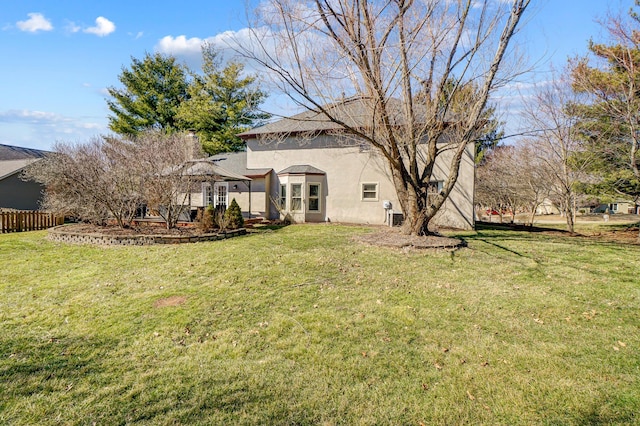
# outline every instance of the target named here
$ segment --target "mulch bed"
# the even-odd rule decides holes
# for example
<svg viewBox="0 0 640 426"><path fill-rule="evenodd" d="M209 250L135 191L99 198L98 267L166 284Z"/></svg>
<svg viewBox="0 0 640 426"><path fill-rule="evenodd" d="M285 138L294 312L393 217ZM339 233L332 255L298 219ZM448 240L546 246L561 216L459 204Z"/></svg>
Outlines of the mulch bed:
<svg viewBox="0 0 640 426"><path fill-rule="evenodd" d="M145 225L129 228L123 228L113 225L100 226L91 224L77 223L79 224L70 224L65 226L66 231L75 233L92 234L97 234L113 236L157 235L190 236L195 236L202 235L206 232L194 226L182 226L171 229L166 229L166 227L158 225Z"/></svg>
<svg viewBox="0 0 640 426"><path fill-rule="evenodd" d="M436 235L422 236L408 235L402 234L398 228L385 228L380 231L355 237L355 240L366 244L379 246L396 248L435 249L453 249L465 246L465 242L463 240Z"/></svg>

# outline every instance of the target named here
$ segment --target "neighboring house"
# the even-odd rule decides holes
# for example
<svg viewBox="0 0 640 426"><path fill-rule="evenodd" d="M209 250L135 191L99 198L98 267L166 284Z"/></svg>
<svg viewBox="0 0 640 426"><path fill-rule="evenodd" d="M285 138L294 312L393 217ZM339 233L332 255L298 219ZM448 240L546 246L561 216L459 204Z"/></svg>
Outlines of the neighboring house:
<svg viewBox="0 0 640 426"><path fill-rule="evenodd" d="M251 178L250 191L248 182L217 182L213 184L213 197L209 196L207 185L203 186L200 204L216 203L221 194L225 201L235 197L243 211L271 219L281 218L283 213L290 214L296 222L336 222L370 224L387 224L391 212L400 212L400 207L386 162L374 149L353 139L349 140L337 132L336 125L310 112L301 114L259 127L240 134L247 144L247 152L216 155L210 159L225 169ZM473 198L475 177L473 144L469 144L461 164L458 182L435 220L437 225L470 230L474 225ZM436 161L430 189L435 194L440 191L447 174L449 159L445 153ZM191 200L196 201L196 193Z"/></svg>
<svg viewBox="0 0 640 426"><path fill-rule="evenodd" d="M548 198L544 198L542 202L536 207L536 215L556 215L561 213L554 203Z"/></svg>
<svg viewBox="0 0 640 426"><path fill-rule="evenodd" d="M45 156L48 152L39 150L6 145L0 144L0 208L4 208L20 210L35 210L39 209L44 187L36 182L21 180L21 174L25 167Z"/></svg>
<svg viewBox="0 0 640 426"><path fill-rule="evenodd" d="M594 209L592 213L599 213L622 214L640 214L640 208L632 202L622 200L611 203L605 204L601 204Z"/></svg>
<svg viewBox="0 0 640 426"><path fill-rule="evenodd" d="M636 214L636 208L635 203L630 202L626 201L618 201L613 203L609 203L609 212L616 214Z"/></svg>

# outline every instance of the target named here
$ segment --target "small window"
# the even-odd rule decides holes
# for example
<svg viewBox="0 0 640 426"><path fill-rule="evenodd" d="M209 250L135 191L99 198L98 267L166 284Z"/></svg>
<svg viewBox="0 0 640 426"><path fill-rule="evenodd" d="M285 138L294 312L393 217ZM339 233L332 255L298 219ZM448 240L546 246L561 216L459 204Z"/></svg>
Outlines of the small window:
<svg viewBox="0 0 640 426"><path fill-rule="evenodd" d="M210 183L202 183L202 206L204 207L208 207L209 205L213 205L213 199L211 187Z"/></svg>
<svg viewBox="0 0 640 426"><path fill-rule="evenodd" d="M442 191L443 187L443 181L430 181L427 190L427 198L429 203L431 203L434 198Z"/></svg>
<svg viewBox="0 0 640 426"><path fill-rule="evenodd" d="M378 201L378 183L362 183L361 197L363 201Z"/></svg>
<svg viewBox="0 0 640 426"><path fill-rule="evenodd" d="M286 184L281 184L280 186L279 201L279 205L281 210L286 210L286 201L287 193L286 188L287 190Z"/></svg>
<svg viewBox="0 0 640 426"><path fill-rule="evenodd" d="M320 191L320 184L308 184L308 210L311 211L316 212L320 211L320 197L319 199Z"/></svg>
<svg viewBox="0 0 640 426"><path fill-rule="evenodd" d="M302 211L302 184L291 184L291 199L290 201L291 211Z"/></svg>

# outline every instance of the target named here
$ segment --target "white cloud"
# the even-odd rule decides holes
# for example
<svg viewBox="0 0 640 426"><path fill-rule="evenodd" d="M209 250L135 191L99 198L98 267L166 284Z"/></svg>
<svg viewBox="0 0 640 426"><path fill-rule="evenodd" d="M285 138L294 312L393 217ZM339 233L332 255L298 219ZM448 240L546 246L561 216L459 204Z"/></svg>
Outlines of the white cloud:
<svg viewBox="0 0 640 426"><path fill-rule="evenodd" d="M0 122L19 122L38 123L42 124L59 122L67 120L63 116L50 112L27 110L9 110L0 112Z"/></svg>
<svg viewBox="0 0 640 426"><path fill-rule="evenodd" d="M73 22L69 20L65 26L65 31L69 32L70 33L76 33L80 31L81 29L81 27Z"/></svg>
<svg viewBox="0 0 640 426"><path fill-rule="evenodd" d="M86 33L94 34L100 37L106 36L114 32L116 28L115 24L104 17L100 16L95 20L97 26L87 28L83 30Z"/></svg>
<svg viewBox="0 0 640 426"><path fill-rule="evenodd" d="M34 33L40 31L49 31L53 30L53 26L49 20L45 18L43 14L39 13L28 13L29 19L23 21L19 21L15 24L21 31L32 32Z"/></svg>
<svg viewBox="0 0 640 426"><path fill-rule="evenodd" d="M106 119L102 118L86 116L65 116L58 113L33 110L13 110L0 111L0 128L12 129L9 138L5 132L0 132L0 143L4 143L22 146L29 146L42 149L50 149L52 144L57 140L72 141L87 140L98 134L104 134L108 132Z"/></svg>
<svg viewBox="0 0 640 426"><path fill-rule="evenodd" d="M209 39L203 39L196 37L194 37L187 39L185 35L181 35L176 37L170 36L166 36L161 39L156 46L156 50L161 53L176 56L190 56L194 54L200 54L202 44Z"/></svg>
<svg viewBox="0 0 640 426"><path fill-rule="evenodd" d="M241 59L236 50L238 46L251 44L251 30L246 27L237 31L227 31L205 38L194 37L188 38L184 35L174 36L168 35L159 40L155 47L155 51L164 54L173 56L184 61L190 66L197 68L201 65L201 48L204 43L208 44L214 47L220 54L223 61L234 59Z"/></svg>

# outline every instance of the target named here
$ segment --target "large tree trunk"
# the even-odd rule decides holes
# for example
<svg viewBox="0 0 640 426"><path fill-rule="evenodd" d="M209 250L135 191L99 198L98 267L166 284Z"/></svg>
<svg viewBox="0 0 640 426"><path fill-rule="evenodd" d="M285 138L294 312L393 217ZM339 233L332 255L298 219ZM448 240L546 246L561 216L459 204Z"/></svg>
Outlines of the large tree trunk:
<svg viewBox="0 0 640 426"><path fill-rule="evenodd" d="M433 216L426 215L427 194L426 189L422 192L417 192L412 186L407 184L407 179L404 179L401 172L393 169L392 174L393 180L398 198L404 217L402 228L402 232L407 235L416 235L421 236L433 234L429 229L429 224Z"/></svg>

